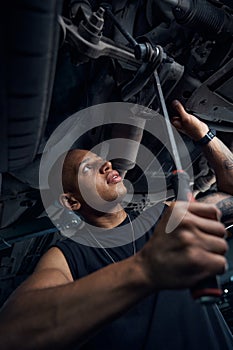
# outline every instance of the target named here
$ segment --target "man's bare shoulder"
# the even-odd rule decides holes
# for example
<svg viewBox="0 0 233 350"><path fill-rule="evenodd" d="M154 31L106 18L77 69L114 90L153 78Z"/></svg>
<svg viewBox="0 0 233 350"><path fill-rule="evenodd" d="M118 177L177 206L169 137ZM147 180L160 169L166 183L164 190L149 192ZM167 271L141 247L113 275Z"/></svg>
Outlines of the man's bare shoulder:
<svg viewBox="0 0 233 350"><path fill-rule="evenodd" d="M17 293L23 293L27 291L34 290L38 290L57 286L67 284L73 282L73 279L69 268L65 258L61 250L56 247L52 247L42 256L35 269L32 275L17 289Z"/></svg>

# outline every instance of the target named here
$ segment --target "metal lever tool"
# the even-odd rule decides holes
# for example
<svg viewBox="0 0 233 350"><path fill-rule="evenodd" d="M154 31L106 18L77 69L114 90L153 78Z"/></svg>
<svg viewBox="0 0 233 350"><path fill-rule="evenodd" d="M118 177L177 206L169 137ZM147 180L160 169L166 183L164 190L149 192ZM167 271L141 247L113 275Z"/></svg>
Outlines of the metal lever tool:
<svg viewBox="0 0 233 350"><path fill-rule="evenodd" d="M194 198L190 189L189 180L189 176L182 168L177 146L172 128L166 106L159 78L157 71L155 71L154 74L162 109L163 112L169 138L173 152L174 162L175 160L176 169L173 173L172 180L173 187L178 200L189 201L194 201ZM195 287L191 289L191 293L193 298L203 304L208 304L215 303L222 294L223 293L220 287L218 277L214 276L199 282Z"/></svg>

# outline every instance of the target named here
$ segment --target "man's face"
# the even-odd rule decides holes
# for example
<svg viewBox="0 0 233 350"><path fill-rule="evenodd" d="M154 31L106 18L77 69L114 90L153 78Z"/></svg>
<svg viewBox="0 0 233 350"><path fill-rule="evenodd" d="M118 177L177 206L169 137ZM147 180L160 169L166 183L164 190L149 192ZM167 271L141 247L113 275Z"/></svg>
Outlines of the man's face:
<svg viewBox="0 0 233 350"><path fill-rule="evenodd" d="M113 206L121 202L127 191L123 183L122 179L117 171L112 169L112 165L110 162L106 161L99 157L94 153L82 150L75 150L74 165L76 168L75 186L77 189L77 193L78 199L82 205L88 204L88 205L97 210L103 209L109 207L110 203Z"/></svg>

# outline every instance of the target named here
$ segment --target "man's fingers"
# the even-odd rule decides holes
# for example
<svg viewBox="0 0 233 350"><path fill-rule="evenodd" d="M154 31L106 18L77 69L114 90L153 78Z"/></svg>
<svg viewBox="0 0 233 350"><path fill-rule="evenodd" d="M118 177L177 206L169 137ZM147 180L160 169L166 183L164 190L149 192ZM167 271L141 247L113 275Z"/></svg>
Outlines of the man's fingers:
<svg viewBox="0 0 233 350"><path fill-rule="evenodd" d="M174 100L172 103L173 108L180 114L180 113L184 113L185 111L185 110L183 106L178 100Z"/></svg>
<svg viewBox="0 0 233 350"><path fill-rule="evenodd" d="M226 272L227 266L227 260L223 255L215 254L208 252L202 258L201 260L203 265L203 272L204 276L201 277L201 275L200 275L201 279L207 277L211 275L213 276L216 275L220 275ZM208 271L208 275L207 273Z"/></svg>
<svg viewBox="0 0 233 350"><path fill-rule="evenodd" d="M178 115L175 115L171 117L171 121L174 126L177 130L185 133L188 132L187 126L188 127L190 127L190 122L194 117L187 113L185 109L181 103L177 100L174 100L172 104Z"/></svg>
<svg viewBox="0 0 233 350"><path fill-rule="evenodd" d="M224 225L222 223L207 219L203 218L199 218L197 224L197 225L200 230L209 234L223 238L224 238L226 234Z"/></svg>
<svg viewBox="0 0 233 350"><path fill-rule="evenodd" d="M206 218L215 220L220 221L221 217L221 211L215 205L197 202L190 202L189 207L189 211L194 214L198 216ZM200 204L202 205L199 205Z"/></svg>
<svg viewBox="0 0 233 350"><path fill-rule="evenodd" d="M200 240L200 244L205 250L216 254L225 255L228 250L228 245L225 239L215 236L211 235L210 234L201 232L197 234L197 238Z"/></svg>
<svg viewBox="0 0 233 350"><path fill-rule="evenodd" d="M180 117L175 117L171 118L171 121L174 127L178 129L178 130L182 128L182 126L181 122Z"/></svg>
<svg viewBox="0 0 233 350"><path fill-rule="evenodd" d="M179 217L182 226L187 228L192 231L196 229L209 234L220 237L225 237L225 228L223 224L219 220L221 214L218 208L214 205L209 205L205 203L193 202L188 203L186 202L181 202L177 201L170 205L170 214L173 210L177 221L179 221Z"/></svg>
<svg viewBox="0 0 233 350"><path fill-rule="evenodd" d="M182 129L182 123L184 115L185 114L187 114L183 106L178 100L174 100L172 103L172 105L175 111L178 112L178 117L177 115L172 117L171 118L172 124L178 129Z"/></svg>

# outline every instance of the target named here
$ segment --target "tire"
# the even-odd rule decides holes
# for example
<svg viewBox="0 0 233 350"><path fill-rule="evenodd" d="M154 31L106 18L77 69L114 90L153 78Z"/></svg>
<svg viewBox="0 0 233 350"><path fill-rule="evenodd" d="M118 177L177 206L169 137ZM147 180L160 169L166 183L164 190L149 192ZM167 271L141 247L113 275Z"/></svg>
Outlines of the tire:
<svg viewBox="0 0 233 350"><path fill-rule="evenodd" d="M62 0L48 0L44 1L38 0L15 0L1 6L1 12L3 28L1 41L4 52L1 59L0 73L3 78L0 83L1 87L1 95L0 99L1 107L1 124L0 133L2 144L2 149L0 157L0 172L7 172L16 170L24 167L31 163L37 153L45 128L49 110L54 79L58 47L59 39L59 26L57 20L57 16L61 13L62 7Z"/></svg>

